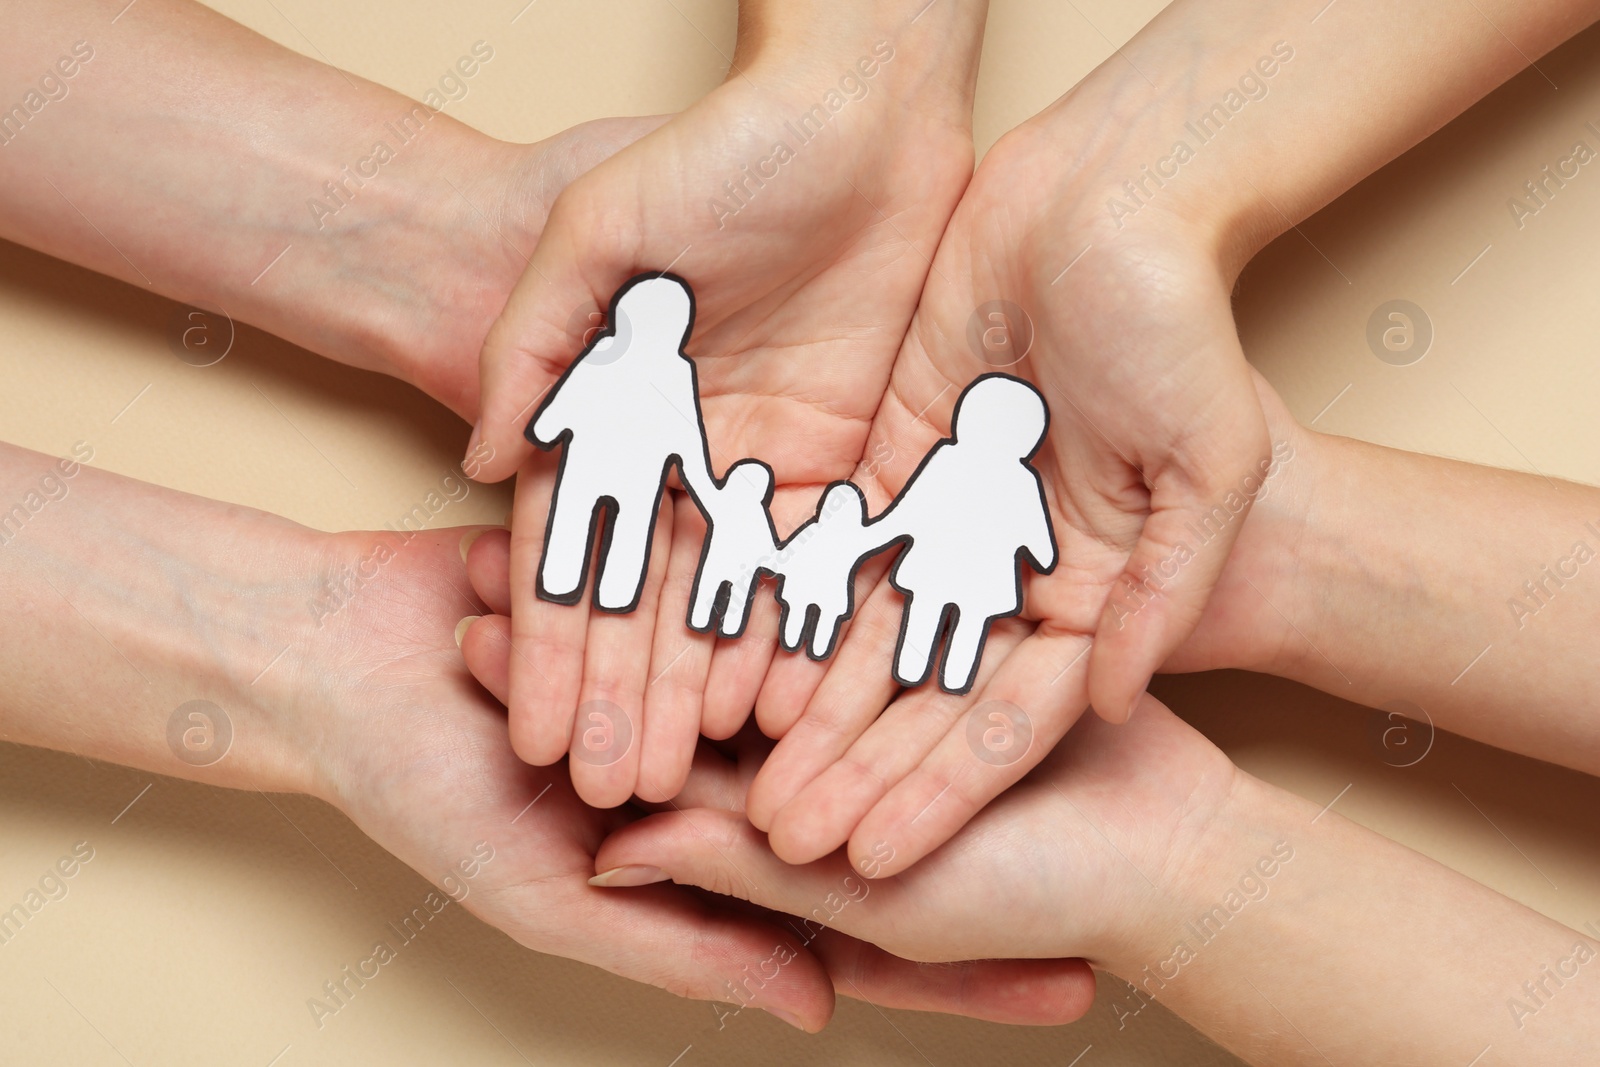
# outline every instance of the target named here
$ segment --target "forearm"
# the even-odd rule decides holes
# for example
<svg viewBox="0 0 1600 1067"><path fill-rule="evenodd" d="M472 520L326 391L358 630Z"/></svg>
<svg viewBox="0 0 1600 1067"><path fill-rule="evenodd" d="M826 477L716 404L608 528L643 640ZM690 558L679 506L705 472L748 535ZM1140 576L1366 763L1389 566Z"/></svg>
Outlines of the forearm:
<svg viewBox="0 0 1600 1067"><path fill-rule="evenodd" d="M7 680L0 702L0 739L62 750L213 784L278 790L303 788L304 773L292 732L263 709L300 657L285 647L291 634L303 633L309 576L317 574L317 535L278 518L140 483L82 465L93 453L85 447L63 460L0 444L0 603L0 676ZM178 713L190 701L209 701L192 709Z"/></svg>
<svg viewBox="0 0 1600 1067"><path fill-rule="evenodd" d="M430 339L475 331L480 341L523 265L518 252L503 247L487 220L502 209L507 146L477 134L436 109L287 50L194 2L146 0L117 16L122 3L71 0L63 3L14 5L0 41L0 69L10 72L2 105L17 103L0 129L0 235L186 303L206 304L341 361L407 376ZM502 229L517 234L523 219L499 219Z"/></svg>
<svg viewBox="0 0 1600 1067"><path fill-rule="evenodd" d="M1165 909L1139 949L1110 966L1134 987L1113 1001L1124 1025L1150 999L1164 1004L1251 1063L1314 1064L1353 1062L1468 1064L1492 1046L1494 1063L1587 1064L1600 1031L1600 946L1593 932L1576 932L1335 814L1243 775L1227 807L1210 828L1203 858L1164 887Z"/></svg>
<svg viewBox="0 0 1600 1067"><path fill-rule="evenodd" d="M1600 663L1593 654L1600 615L1600 489L1394 450L1342 438L1308 434L1293 462L1305 466L1296 525L1277 534L1251 595L1242 598L1260 645L1251 665L1373 707L1406 700L1423 709L1437 726L1504 748L1592 772L1600 772L1600 727L1594 695L1600 690Z"/></svg>
<svg viewBox="0 0 1600 1067"><path fill-rule="evenodd" d="M1163 215L1198 223L1214 239L1227 271L1236 272L1257 249L1452 119L1496 86L1600 16L1597 0L1421 0L1395 5L1289 0L1178 0L1073 91L1036 120L1073 150L1074 166L1092 168L1083 208L1099 217L1107 240L1144 217Z"/></svg>

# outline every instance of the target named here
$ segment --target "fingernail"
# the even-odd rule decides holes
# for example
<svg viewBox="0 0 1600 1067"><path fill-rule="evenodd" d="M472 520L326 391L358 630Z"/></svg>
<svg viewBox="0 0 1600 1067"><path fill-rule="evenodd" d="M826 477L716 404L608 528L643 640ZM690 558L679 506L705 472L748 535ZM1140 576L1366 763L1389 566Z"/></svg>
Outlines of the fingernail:
<svg viewBox="0 0 1600 1067"><path fill-rule="evenodd" d="M806 1027L802 1024L798 1017L782 1009L770 1007L765 1009L770 1014L791 1026L803 1032L808 1032Z"/></svg>
<svg viewBox="0 0 1600 1067"><path fill-rule="evenodd" d="M462 538L460 542L460 555L463 563L467 562L468 554L470 547L481 535L487 531L488 527L484 527L469 531Z"/></svg>
<svg viewBox="0 0 1600 1067"><path fill-rule="evenodd" d="M476 450L481 441L482 435L482 423L481 420L475 423L464 454L464 464L472 461Z"/></svg>
<svg viewBox="0 0 1600 1067"><path fill-rule="evenodd" d="M482 616L473 615L462 618L458 623L454 631L455 641L459 649L461 647L465 634L472 624Z"/></svg>
<svg viewBox="0 0 1600 1067"><path fill-rule="evenodd" d="M614 888L642 886L668 880L668 875L658 867L645 865L625 865L601 872L589 879L589 884L600 887Z"/></svg>

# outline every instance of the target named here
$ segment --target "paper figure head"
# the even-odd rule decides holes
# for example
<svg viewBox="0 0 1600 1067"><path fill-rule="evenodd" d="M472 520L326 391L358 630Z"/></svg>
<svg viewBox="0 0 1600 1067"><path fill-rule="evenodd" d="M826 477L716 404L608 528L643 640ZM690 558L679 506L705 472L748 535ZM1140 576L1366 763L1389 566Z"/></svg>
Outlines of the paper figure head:
<svg viewBox="0 0 1600 1067"><path fill-rule="evenodd" d="M630 285L617 297L613 318L613 331L618 338L626 337L635 342L628 347L637 349L640 338L670 340L675 351L687 343L693 316L693 303L690 291L685 283L671 275L646 277ZM614 358L626 358L627 353L619 353Z"/></svg>
<svg viewBox="0 0 1600 1067"><path fill-rule="evenodd" d="M981 377L969 385L958 400L952 418L952 435L961 445L1020 459L1029 458L1042 442L1048 423L1048 413L1043 398L1030 384L1008 375L994 374Z"/></svg>
<svg viewBox="0 0 1600 1067"><path fill-rule="evenodd" d="M825 493L819 509L819 517L822 524L842 521L857 526L864 524L867 516L866 502L859 488L851 482L839 482L830 486Z"/></svg>
<svg viewBox="0 0 1600 1067"><path fill-rule="evenodd" d="M769 502L774 485L772 471L763 461L744 458L730 467L723 483L722 493L765 503Z"/></svg>

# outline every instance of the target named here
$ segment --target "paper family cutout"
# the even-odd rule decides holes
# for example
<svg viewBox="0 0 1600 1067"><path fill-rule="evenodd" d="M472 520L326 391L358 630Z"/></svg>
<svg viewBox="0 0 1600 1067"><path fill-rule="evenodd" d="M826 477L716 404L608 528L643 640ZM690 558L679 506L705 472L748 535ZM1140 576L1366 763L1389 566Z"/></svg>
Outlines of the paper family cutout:
<svg viewBox="0 0 1600 1067"><path fill-rule="evenodd" d="M1000 372L981 375L962 390L952 417L952 434L932 447L898 495L879 516L869 517L862 491L848 480L829 484L812 518L781 542L770 515L774 472L762 460L741 459L718 481L712 473L694 363L683 351L694 325L694 299L688 283L668 273L631 278L612 298L606 330L595 337L551 389L526 427L526 438L545 451L563 445L535 592L543 600L576 605L585 591L594 536L605 514L595 607L620 614L637 609L649 563L652 533L665 485L673 468L708 524L686 622L696 632L742 636L761 576L775 579L782 647L821 660L833 654L841 624L853 615L856 572L869 557L900 545L889 581L905 598L892 672L897 683L911 688L927 681L942 637L938 684L946 693L970 692L992 623L1022 610L1021 560L1045 575L1055 569L1057 548L1041 481L1029 463L1048 427L1048 407L1032 384Z"/></svg>

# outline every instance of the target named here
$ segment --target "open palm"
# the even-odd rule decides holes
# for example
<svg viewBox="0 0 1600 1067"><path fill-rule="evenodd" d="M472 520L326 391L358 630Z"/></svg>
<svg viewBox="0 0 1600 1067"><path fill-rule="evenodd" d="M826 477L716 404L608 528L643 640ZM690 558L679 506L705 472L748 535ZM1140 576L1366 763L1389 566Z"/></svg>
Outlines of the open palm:
<svg viewBox="0 0 1600 1067"><path fill-rule="evenodd" d="M747 456L762 459L774 468L779 525L797 523L821 484L853 474L940 234L971 171L971 144L960 120L896 109L891 135L867 119L865 104L803 143L786 126L811 103L763 72L742 73L679 116L570 184L557 201L527 271L485 344L483 416L476 446L477 477L493 481L521 468L513 522L514 657L509 681L512 746L525 760L547 766L568 752L577 706L601 699L629 720L624 732L642 740L613 761L574 761L578 793L597 805L619 804L635 791L652 800L673 796L689 769L715 643L672 625L655 634L655 613L682 618L703 528L692 508L664 506L656 543L684 547L653 552L644 596L632 617L592 616L588 605L555 606L536 599L534 578L552 481L546 457L532 456L522 432L538 400L581 349L615 289L635 273L672 269L696 288L696 320L687 351L694 358L714 473ZM767 665L760 660L722 674L744 687L747 710ZM765 613L754 621L757 632L776 625ZM777 140L792 150L774 160ZM723 183L741 183L737 200ZM640 752L653 762L640 774Z"/></svg>
<svg viewBox="0 0 1600 1067"><path fill-rule="evenodd" d="M752 788L749 813L784 858L797 863L826 854L848 838L858 859L879 839L897 842L896 871L927 854L1046 755L1091 701L1113 722L1127 717L1150 675L1193 630L1267 470L1270 448L1262 409L1235 333L1227 281L1212 251L1188 237L1183 222L1148 210L1138 225L1115 231L1073 179L1060 177L1062 148L1041 130L1023 128L990 151L950 224L873 430L869 451L892 456L868 488L880 506L900 487L929 445L947 432L953 402L967 381L1000 365L1037 383L1051 408L1051 429L1033 463L1042 476L1060 551L1059 565L1047 578L1025 569L1023 616L997 624L973 693L962 699L926 686L899 695L889 675L901 598L884 583L867 595L834 662L824 674L808 664L775 664L758 708L768 732L785 736ZM985 310L999 308L1013 334L998 347L981 344ZM970 712L986 725L969 736Z"/></svg>

